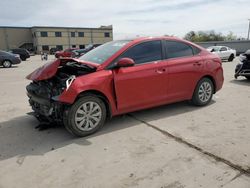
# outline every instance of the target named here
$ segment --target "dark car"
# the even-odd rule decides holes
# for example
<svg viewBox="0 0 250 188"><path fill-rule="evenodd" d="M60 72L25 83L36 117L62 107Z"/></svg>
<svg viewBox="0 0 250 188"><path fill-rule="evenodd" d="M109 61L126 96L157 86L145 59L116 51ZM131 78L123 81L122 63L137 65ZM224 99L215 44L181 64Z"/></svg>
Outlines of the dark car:
<svg viewBox="0 0 250 188"><path fill-rule="evenodd" d="M60 50L57 48L51 48L49 51L50 55L53 55L58 51Z"/></svg>
<svg viewBox="0 0 250 188"><path fill-rule="evenodd" d="M85 47L87 48L82 49L74 50L72 56L72 57L77 58L81 56L95 48L101 45L102 44L90 44Z"/></svg>
<svg viewBox="0 0 250 188"><path fill-rule="evenodd" d="M29 98L29 102L34 112L35 117L43 123L53 123L64 124L69 132L78 136L85 136L93 133L103 126L106 118L135 111L180 101L189 100L194 104L200 106L207 105L211 100L214 93L221 89L224 81L221 59L216 55L209 52L205 49L193 43L173 37L146 37L132 40L122 40L109 42L98 47L85 54L78 59L74 58L67 58L57 59L36 70L26 77L32 81L27 87L27 93Z"/></svg>
<svg viewBox="0 0 250 188"><path fill-rule="evenodd" d="M21 63L21 60L19 55L17 54L13 54L8 52L2 51L0 51L0 65L6 68L8 68L12 66L12 64L17 64Z"/></svg>
<svg viewBox="0 0 250 188"><path fill-rule="evenodd" d="M19 54L22 61L24 61L28 58L30 58L30 54L28 50L22 48L18 48L16 49L12 49L8 52L10 52L14 54Z"/></svg>
<svg viewBox="0 0 250 188"><path fill-rule="evenodd" d="M239 61L241 62L237 64L235 69L235 73L234 77L237 79L239 76L243 76L247 79L250 80L250 50L247 50L247 51L239 56Z"/></svg>

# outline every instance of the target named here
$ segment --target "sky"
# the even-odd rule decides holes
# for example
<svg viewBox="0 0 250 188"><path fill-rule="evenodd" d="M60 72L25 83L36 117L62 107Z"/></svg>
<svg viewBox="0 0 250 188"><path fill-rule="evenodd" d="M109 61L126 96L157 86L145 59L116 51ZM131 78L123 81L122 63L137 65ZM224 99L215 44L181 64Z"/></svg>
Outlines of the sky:
<svg viewBox="0 0 250 188"><path fill-rule="evenodd" d="M239 37L247 37L248 27L248 19L250 19L250 0L39 0L1 0L0 22L0 26L57 26L80 27L98 27L102 25L113 25L113 29L114 39L118 39L129 38L139 36L150 36L173 35L179 37L183 37L188 31L208 31L213 30L223 34L227 34L231 31Z"/></svg>

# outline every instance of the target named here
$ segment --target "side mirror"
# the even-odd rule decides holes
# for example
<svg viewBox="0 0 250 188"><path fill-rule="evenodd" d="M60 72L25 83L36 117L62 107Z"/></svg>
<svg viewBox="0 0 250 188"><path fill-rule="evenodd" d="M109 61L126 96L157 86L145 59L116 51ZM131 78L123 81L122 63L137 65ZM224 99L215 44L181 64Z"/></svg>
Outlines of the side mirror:
<svg viewBox="0 0 250 188"><path fill-rule="evenodd" d="M119 67L117 68L124 67L129 67L134 66L135 63L133 59L129 58L122 58L117 62L115 67Z"/></svg>

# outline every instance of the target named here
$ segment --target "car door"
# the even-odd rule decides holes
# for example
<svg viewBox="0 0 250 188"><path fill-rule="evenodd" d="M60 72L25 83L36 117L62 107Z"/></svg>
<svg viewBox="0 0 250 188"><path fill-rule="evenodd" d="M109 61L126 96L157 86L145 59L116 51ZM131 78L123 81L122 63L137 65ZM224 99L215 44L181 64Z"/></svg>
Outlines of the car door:
<svg viewBox="0 0 250 188"><path fill-rule="evenodd" d="M229 57L229 53L226 47L221 47L219 52L220 54L221 59L227 59Z"/></svg>
<svg viewBox="0 0 250 188"><path fill-rule="evenodd" d="M114 79L115 89L117 100L117 107L120 112L127 112L154 106L164 103L166 96L167 75L166 68L162 62L162 44L160 40L155 41L151 41L140 43L135 46L131 47L118 58L132 58L135 62L135 65L132 67L127 67L116 69L114 71Z"/></svg>
<svg viewBox="0 0 250 188"><path fill-rule="evenodd" d="M177 101L187 99L191 97L194 89L201 75L204 65L202 58L199 55L200 49L189 45L183 42L177 41L165 41L166 58L165 63L167 63L168 75L169 84L168 87L168 101Z"/></svg>

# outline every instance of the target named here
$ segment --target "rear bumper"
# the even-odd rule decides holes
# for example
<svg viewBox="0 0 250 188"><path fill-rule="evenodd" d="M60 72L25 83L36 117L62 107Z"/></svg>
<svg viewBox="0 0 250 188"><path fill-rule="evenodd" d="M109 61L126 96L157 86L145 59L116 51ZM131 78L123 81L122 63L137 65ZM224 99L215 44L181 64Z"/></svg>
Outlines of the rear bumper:
<svg viewBox="0 0 250 188"><path fill-rule="evenodd" d="M13 60L12 59L12 64L20 64L21 63L21 59L17 58Z"/></svg>
<svg viewBox="0 0 250 188"><path fill-rule="evenodd" d="M218 70L215 77L216 87L216 91L215 92L219 91L222 87L224 82L224 78L223 69L221 68L219 69Z"/></svg>

